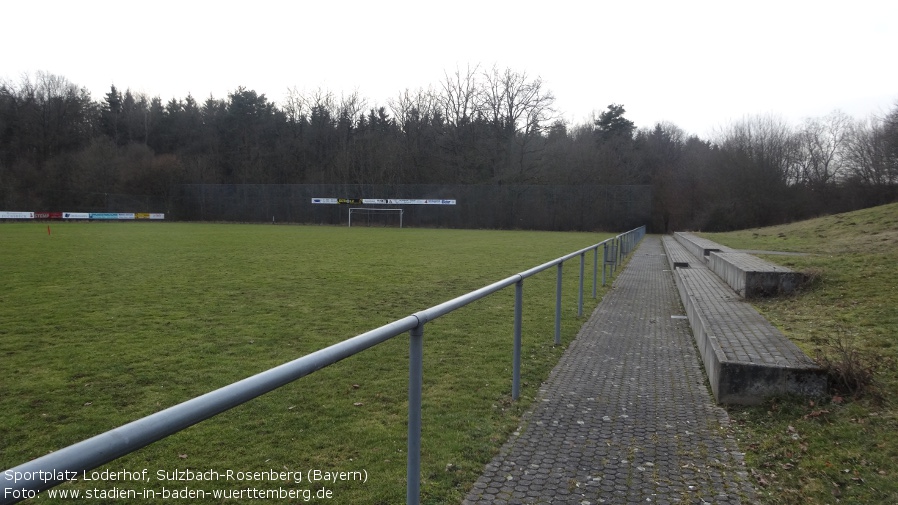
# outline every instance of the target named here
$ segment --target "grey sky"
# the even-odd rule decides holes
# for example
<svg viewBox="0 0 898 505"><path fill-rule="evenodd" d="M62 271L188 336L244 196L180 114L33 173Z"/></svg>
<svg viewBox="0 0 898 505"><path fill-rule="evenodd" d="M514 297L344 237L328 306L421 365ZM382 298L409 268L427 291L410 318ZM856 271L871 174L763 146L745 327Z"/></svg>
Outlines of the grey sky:
<svg viewBox="0 0 898 505"><path fill-rule="evenodd" d="M557 98L556 105L563 118L578 125L613 102L626 105L627 117L643 128L664 120L707 138L716 128L750 114L776 114L793 123L839 109L857 118L888 111L898 103L898 67L896 63L898 2L859 0L844 2L792 0L762 1L522 1L458 0L451 2L397 1L296 1L202 2L161 0L147 3L86 0L79 2L51 0L43 2L12 2L3 7L4 26L0 33L0 77L17 83L23 73L51 72L87 88L100 101L110 85L163 98L224 98L239 86L249 87L279 103L289 88L311 91L321 88L338 94L358 91L372 105L383 105L406 88L438 87L445 73L472 65L508 67L541 79Z"/></svg>

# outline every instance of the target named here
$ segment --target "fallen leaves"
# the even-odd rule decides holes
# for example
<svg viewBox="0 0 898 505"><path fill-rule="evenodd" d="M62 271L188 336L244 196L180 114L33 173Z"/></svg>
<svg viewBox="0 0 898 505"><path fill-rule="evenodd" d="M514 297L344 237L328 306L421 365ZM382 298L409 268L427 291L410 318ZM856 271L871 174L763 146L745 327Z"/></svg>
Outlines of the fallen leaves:
<svg viewBox="0 0 898 505"><path fill-rule="evenodd" d="M831 412L828 410L823 409L819 409L811 412L802 417L806 419L818 418L826 414L828 414Z"/></svg>

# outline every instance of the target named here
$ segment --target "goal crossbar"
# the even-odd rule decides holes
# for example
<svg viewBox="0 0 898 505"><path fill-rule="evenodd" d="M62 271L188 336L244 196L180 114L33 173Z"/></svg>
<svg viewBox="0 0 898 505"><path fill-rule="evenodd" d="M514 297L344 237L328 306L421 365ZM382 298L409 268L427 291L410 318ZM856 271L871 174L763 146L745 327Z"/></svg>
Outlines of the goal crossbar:
<svg viewBox="0 0 898 505"><path fill-rule="evenodd" d="M353 207L349 209L348 227L352 227L352 221L353 213L360 213L368 215L382 213L398 213L399 217L399 227L402 229L404 209L400 208L373 208Z"/></svg>

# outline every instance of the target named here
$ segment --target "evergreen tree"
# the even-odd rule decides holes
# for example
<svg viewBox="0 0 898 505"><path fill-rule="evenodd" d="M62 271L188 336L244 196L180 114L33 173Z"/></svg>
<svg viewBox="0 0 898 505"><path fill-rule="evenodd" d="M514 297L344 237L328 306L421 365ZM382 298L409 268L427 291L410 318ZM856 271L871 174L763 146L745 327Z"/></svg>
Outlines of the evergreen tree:
<svg viewBox="0 0 898 505"><path fill-rule="evenodd" d="M116 89L115 85L111 85L110 91L105 95L105 99L101 109L101 128L104 134L111 138L116 145L121 145L122 136L121 131L121 120L123 105L123 98L121 93Z"/></svg>
<svg viewBox="0 0 898 505"><path fill-rule="evenodd" d="M624 117L625 110L623 105L613 104L608 106L606 111L602 112L595 123L600 139L605 141L617 138L622 138L631 139L635 128L635 124Z"/></svg>

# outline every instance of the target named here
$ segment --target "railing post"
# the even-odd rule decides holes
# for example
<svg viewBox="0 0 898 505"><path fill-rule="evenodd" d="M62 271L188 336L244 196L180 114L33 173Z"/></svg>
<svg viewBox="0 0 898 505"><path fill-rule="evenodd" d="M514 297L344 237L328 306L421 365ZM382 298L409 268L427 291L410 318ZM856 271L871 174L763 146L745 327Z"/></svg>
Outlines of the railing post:
<svg viewBox="0 0 898 505"><path fill-rule="evenodd" d="M523 278L515 284L514 328L513 370L512 398L516 401L519 397L520 391L520 379L522 336L522 308L523 286Z"/></svg>
<svg viewBox="0 0 898 505"><path fill-rule="evenodd" d="M563 263L559 262L557 266L556 296L555 319L555 338L554 342L556 346L561 344L561 311L562 289L562 275Z"/></svg>
<svg viewBox="0 0 898 505"><path fill-rule="evenodd" d="M420 471L422 400L423 378L423 322L410 331L409 374L409 400L408 423L407 469L407 496L406 501L407 505L418 505L420 498Z"/></svg>
<svg viewBox="0 0 898 505"><path fill-rule="evenodd" d="M592 250L594 251L593 272L592 296L595 300L597 297L597 286L598 264L598 247Z"/></svg>
<svg viewBox="0 0 898 505"><path fill-rule="evenodd" d="M582 317L583 313L583 302L584 280L584 271L585 253L581 253L579 257L580 257L579 270L579 280L578 303L578 317Z"/></svg>
<svg viewBox="0 0 898 505"><path fill-rule="evenodd" d="M620 252L620 236L614 238L613 256L612 263L613 261L612 274L613 275L618 266L618 260Z"/></svg>
<svg viewBox="0 0 898 505"><path fill-rule="evenodd" d="M620 266L621 260L621 256L622 252L621 250L622 238L618 237L616 240L615 255L615 270Z"/></svg>
<svg viewBox="0 0 898 505"><path fill-rule="evenodd" d="M608 243L607 241L602 244L603 251L602 272L602 286L604 287L606 284L606 274L608 259Z"/></svg>
<svg viewBox="0 0 898 505"><path fill-rule="evenodd" d="M609 253L609 274L613 278L616 265L616 261L617 239L613 238L611 241L611 249Z"/></svg>

